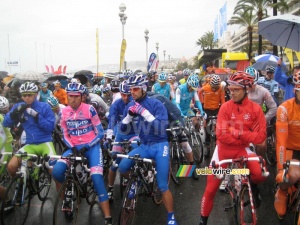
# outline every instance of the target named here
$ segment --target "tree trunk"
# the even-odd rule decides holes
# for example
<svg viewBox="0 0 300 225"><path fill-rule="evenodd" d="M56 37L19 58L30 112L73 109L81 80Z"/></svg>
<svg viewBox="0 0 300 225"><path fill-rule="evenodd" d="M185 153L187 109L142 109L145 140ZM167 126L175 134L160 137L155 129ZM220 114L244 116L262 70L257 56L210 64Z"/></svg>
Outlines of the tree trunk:
<svg viewBox="0 0 300 225"><path fill-rule="evenodd" d="M253 38L252 33L253 35L252 28L249 32L249 53L248 51L249 62L251 62L252 56L252 40Z"/></svg>
<svg viewBox="0 0 300 225"><path fill-rule="evenodd" d="M277 56L278 56L278 47L275 45L273 45L273 54ZM277 16L277 7L273 7L273 16ZM273 4L276 4L277 2L277 0L273 0Z"/></svg>

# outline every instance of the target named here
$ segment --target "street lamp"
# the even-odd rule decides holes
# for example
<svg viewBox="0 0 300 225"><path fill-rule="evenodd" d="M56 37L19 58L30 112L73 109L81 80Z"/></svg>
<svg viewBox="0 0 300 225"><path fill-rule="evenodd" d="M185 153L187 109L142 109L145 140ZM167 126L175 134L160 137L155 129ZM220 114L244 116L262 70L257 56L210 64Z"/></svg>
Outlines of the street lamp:
<svg viewBox="0 0 300 225"><path fill-rule="evenodd" d="M156 45L157 55L157 59L158 57L158 53L159 47L159 43L157 41Z"/></svg>
<svg viewBox="0 0 300 225"><path fill-rule="evenodd" d="M164 60L164 68L165 66L165 60L166 50L163 50Z"/></svg>
<svg viewBox="0 0 300 225"><path fill-rule="evenodd" d="M149 35L149 31L147 28L144 32L145 34L144 38L145 36L146 46L146 72L148 69L148 42L149 38L148 33Z"/></svg>
<svg viewBox="0 0 300 225"><path fill-rule="evenodd" d="M126 24L127 16L124 12L126 9L126 5L123 3L121 3L119 7L120 12L119 13L120 20L122 24L122 40L124 40L124 25ZM125 55L124 56L124 66L123 70L126 70L126 66Z"/></svg>

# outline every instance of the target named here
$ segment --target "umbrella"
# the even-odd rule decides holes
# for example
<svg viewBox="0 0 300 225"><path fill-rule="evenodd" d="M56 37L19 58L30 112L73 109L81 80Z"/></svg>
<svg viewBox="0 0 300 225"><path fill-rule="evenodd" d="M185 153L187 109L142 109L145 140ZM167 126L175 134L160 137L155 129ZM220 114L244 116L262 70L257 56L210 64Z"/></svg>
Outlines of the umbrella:
<svg viewBox="0 0 300 225"><path fill-rule="evenodd" d="M0 71L0 78L2 78L2 79L8 76L8 72L4 71Z"/></svg>
<svg viewBox="0 0 300 225"><path fill-rule="evenodd" d="M276 67L279 59L279 57L271 54L264 54L257 56L254 58L256 62L251 66L257 70L265 70L267 66L271 66ZM283 62L282 64L282 71L286 72L287 70L286 66Z"/></svg>
<svg viewBox="0 0 300 225"><path fill-rule="evenodd" d="M88 80L87 76L83 74L76 74L75 72L74 78L78 78L79 79L81 84L86 84Z"/></svg>
<svg viewBox="0 0 300 225"><path fill-rule="evenodd" d="M300 17L295 15L287 14L282 15L269 17L258 22L258 33L268 40L274 45L277 45L295 50L296 51L300 51Z"/></svg>
<svg viewBox="0 0 300 225"><path fill-rule="evenodd" d="M55 75L50 77L45 81L54 81L59 80L60 81L61 80L68 79L68 77L63 75Z"/></svg>
<svg viewBox="0 0 300 225"><path fill-rule="evenodd" d="M44 74L32 71L29 71L25 72L17 73L15 76L15 78L18 78L19 80L28 81L35 81L42 82L47 79L42 75Z"/></svg>

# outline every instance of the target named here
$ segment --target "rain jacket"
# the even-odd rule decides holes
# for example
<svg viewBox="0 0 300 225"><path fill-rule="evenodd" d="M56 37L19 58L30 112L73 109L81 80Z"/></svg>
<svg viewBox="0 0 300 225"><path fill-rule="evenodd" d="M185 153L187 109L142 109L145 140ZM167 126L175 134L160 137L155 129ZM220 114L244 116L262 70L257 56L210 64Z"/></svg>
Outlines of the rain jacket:
<svg viewBox="0 0 300 225"><path fill-rule="evenodd" d="M295 96L293 90L294 90L294 86L291 81L290 83L289 80L292 77L289 77L285 74L282 71L282 70L281 66L277 66L275 71L274 76L275 81L276 81L285 88L284 101L294 97Z"/></svg>

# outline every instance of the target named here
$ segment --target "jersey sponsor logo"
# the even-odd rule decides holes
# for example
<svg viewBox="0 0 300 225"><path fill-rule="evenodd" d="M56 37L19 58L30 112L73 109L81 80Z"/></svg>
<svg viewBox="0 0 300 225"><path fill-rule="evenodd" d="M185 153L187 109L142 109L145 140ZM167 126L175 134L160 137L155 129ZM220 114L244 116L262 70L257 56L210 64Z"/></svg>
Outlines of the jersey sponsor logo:
<svg viewBox="0 0 300 225"><path fill-rule="evenodd" d="M168 155L168 146L164 146L163 157L169 156Z"/></svg>
<svg viewBox="0 0 300 225"><path fill-rule="evenodd" d="M244 120L249 121L251 117L250 113L248 113L243 116Z"/></svg>
<svg viewBox="0 0 300 225"><path fill-rule="evenodd" d="M73 121L67 121L66 123L68 127L78 127L86 125L90 123L90 120L77 120Z"/></svg>

